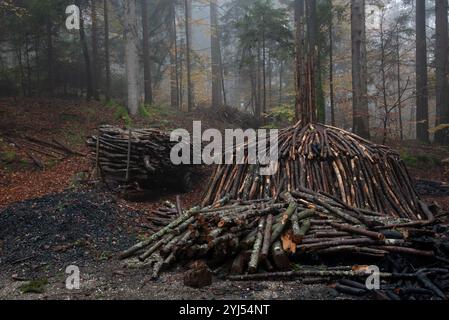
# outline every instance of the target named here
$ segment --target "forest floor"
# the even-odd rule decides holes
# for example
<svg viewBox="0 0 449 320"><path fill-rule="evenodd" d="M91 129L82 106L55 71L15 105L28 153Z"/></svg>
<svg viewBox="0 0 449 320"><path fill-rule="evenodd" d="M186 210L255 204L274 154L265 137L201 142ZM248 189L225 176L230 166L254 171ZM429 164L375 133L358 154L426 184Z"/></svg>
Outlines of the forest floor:
<svg viewBox="0 0 449 320"><path fill-rule="evenodd" d="M202 110L186 114L171 108L156 107L147 109L136 119L130 119L119 105L106 106L96 102L78 102L63 100L5 99L0 101L0 299L211 299L335 299L351 299L324 285L311 285L298 282L249 282L239 283L217 280L209 287L198 290L186 287L182 283L182 268L162 275L158 281L151 281L147 270L125 269L122 262L115 260L116 254L147 234L148 215L165 200L175 201L176 194L164 189L143 202L131 202L109 192L79 183L80 177L90 177L92 164L88 156L73 155L59 159L28 150L32 156L14 146L11 141L26 142L29 136L45 141L56 139L73 150L88 155L85 139L95 133L97 127L102 124L124 125L131 122L134 127L158 127L164 129L185 128L190 130L193 120L202 120L204 128L216 128L220 129L251 126L250 120L231 114L224 114ZM426 202L435 203L449 212L449 174L440 161L449 157L448 149L408 142L390 144L400 152ZM199 203L211 168L202 168L197 171L197 178L190 193L182 195L183 205L189 207ZM81 273L81 290L68 291L65 287L65 268L70 265L79 265ZM39 293L22 293L29 290L23 285L33 280ZM33 157L38 159L45 165L41 171L37 169ZM427 183L430 179L441 184Z"/></svg>

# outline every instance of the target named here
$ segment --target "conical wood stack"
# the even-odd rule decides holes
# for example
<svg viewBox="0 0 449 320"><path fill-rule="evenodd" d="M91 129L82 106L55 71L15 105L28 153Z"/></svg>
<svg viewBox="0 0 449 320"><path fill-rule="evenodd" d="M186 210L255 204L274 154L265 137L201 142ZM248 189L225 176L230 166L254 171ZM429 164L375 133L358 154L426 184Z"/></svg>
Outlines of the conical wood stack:
<svg viewBox="0 0 449 320"><path fill-rule="evenodd" d="M356 135L338 128L319 124L299 124L279 132L279 169L274 176L260 176L258 165L249 165L247 159L244 165L219 165L212 176L203 201L203 206L209 205L226 196L232 199L250 200L277 197L282 192L306 188L338 199L351 206L378 212L395 217L417 220L424 219L425 211L405 166L396 152L385 146L374 144ZM248 151L248 141L244 147Z"/></svg>

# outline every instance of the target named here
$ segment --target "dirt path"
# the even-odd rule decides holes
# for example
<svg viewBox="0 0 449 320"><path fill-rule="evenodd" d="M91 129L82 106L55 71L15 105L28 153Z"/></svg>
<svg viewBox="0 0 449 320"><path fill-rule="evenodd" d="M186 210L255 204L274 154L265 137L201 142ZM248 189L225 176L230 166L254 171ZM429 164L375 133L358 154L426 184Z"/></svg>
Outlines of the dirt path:
<svg viewBox="0 0 449 320"><path fill-rule="evenodd" d="M215 279L212 285L203 289L195 289L184 286L182 281L183 275L181 270L164 273L158 281L151 281L148 270L123 269L119 262L111 261L112 262L90 264L80 267L80 290L69 290L65 288L66 275L63 270L48 279L48 283L45 287L45 292L40 294L28 293L21 293L20 288L25 282L13 280L11 273L2 273L0 277L0 299L43 299L54 300L58 299L93 300L113 300L117 299L124 300L180 300L187 299L202 300L206 299L219 300L224 299L241 300L252 299L274 300L278 299L287 300L316 300L353 299L353 297L345 296L338 293L333 289L325 285L310 285L297 281L286 282L280 281L274 282L270 281L252 282L232 282Z"/></svg>

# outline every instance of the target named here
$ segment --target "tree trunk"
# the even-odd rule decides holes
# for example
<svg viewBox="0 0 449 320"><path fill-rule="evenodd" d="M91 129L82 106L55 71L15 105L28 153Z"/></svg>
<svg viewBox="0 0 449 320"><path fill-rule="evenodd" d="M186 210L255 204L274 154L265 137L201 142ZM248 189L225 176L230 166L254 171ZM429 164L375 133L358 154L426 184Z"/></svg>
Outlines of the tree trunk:
<svg viewBox="0 0 449 320"><path fill-rule="evenodd" d="M223 101L224 105L226 106L228 105L227 100L226 88L225 83L225 77L223 64L223 60L221 46L219 42L219 56L221 76L221 81Z"/></svg>
<svg viewBox="0 0 449 320"><path fill-rule="evenodd" d="M80 6L80 27L79 31L80 37L80 41L82 48L85 63L86 73L86 87L87 85L86 92L86 97L88 100L92 98L93 95L92 78L91 66L89 54L87 42L84 27L84 18L82 14L82 10ZM79 6L79 1L77 1L77 5Z"/></svg>
<svg viewBox="0 0 449 320"><path fill-rule="evenodd" d="M53 52L53 46L52 25L52 21L48 17L46 23L47 46L47 82L47 90L49 95L53 97L54 91L54 74L53 65L54 61Z"/></svg>
<svg viewBox="0 0 449 320"><path fill-rule="evenodd" d="M283 96L283 82L284 62L282 61L280 61L279 70L279 97L278 102L279 106L282 105L283 99L282 94Z"/></svg>
<svg viewBox="0 0 449 320"><path fill-rule="evenodd" d="M304 20L305 0L295 0L294 17L295 15L295 90L296 94L295 105L295 114L296 120L300 120L301 118L303 102L304 98L304 93L301 89L303 80L304 67L303 69L304 41Z"/></svg>
<svg viewBox="0 0 449 320"><path fill-rule="evenodd" d="M35 61L39 61L40 59L40 45L41 43L39 34L36 34L34 40L34 47L35 57ZM42 93L41 78L41 74L40 69L42 68L36 68L36 81L37 85L36 89L37 91L37 95L40 97Z"/></svg>
<svg viewBox="0 0 449 320"><path fill-rule="evenodd" d="M352 52L352 69L353 103L353 132L362 137L368 139L370 138L369 121L369 113L367 91L367 71L366 48L366 37L365 14L365 0L351 0L351 30Z"/></svg>
<svg viewBox="0 0 449 320"><path fill-rule="evenodd" d="M334 65L333 56L333 9L332 0L328 0L330 1L330 7L329 30L329 91L330 101L331 121L331 125L334 126L336 125L335 120L335 111L334 88L334 80L333 63Z"/></svg>
<svg viewBox="0 0 449 320"><path fill-rule="evenodd" d="M171 11L172 18L171 29L172 45L170 51L170 89L171 103L172 107L180 108L180 104L179 101L180 97L179 92L179 76L178 53L177 33L176 16L176 3L177 2L173 1Z"/></svg>
<svg viewBox="0 0 449 320"><path fill-rule="evenodd" d="M192 78L191 69L191 35L192 5L191 0L184 0L185 8L185 22L186 44L186 58L187 80L187 97L188 95L187 110L188 112L192 111L194 107L194 98Z"/></svg>
<svg viewBox="0 0 449 320"><path fill-rule="evenodd" d="M137 44L138 40L137 30L136 7L136 0L127 0L125 3L124 29L125 47L125 56L126 74L127 84L128 102L127 106L130 114L134 115L138 113L139 101L138 76L139 66L138 48Z"/></svg>
<svg viewBox="0 0 449 320"><path fill-rule="evenodd" d="M268 77L268 94L267 107L269 111L272 107L272 83L273 71L273 67L271 55L271 52L269 52L268 57L268 71L267 69Z"/></svg>
<svg viewBox="0 0 449 320"><path fill-rule="evenodd" d="M386 67L386 46L384 38L384 17L382 12L382 15L380 25L380 43L381 49L380 68L382 87L382 94L384 114L383 123L383 144L386 144L388 136L388 130L389 120L390 114L388 104L387 90Z"/></svg>
<svg viewBox="0 0 449 320"><path fill-rule="evenodd" d="M416 0L416 97L416 101L417 107L416 111L417 135L417 139L428 144L429 140L429 134L428 130L429 128L428 105L428 83L427 66L426 21L426 5L424 0Z"/></svg>
<svg viewBox="0 0 449 320"><path fill-rule="evenodd" d="M150 105L153 103L152 82L150 54L149 41L150 41L149 36L149 17L148 13L149 9L148 4L148 0L141 0L142 19L143 39L143 55L144 77L144 89L145 103Z"/></svg>
<svg viewBox="0 0 449 320"><path fill-rule="evenodd" d="M449 52L448 39L448 1L446 0L435 1L436 19L436 99L436 126L443 124L449 124L449 98L447 72L448 74L448 56ZM435 134L435 142L440 144L449 145L449 130L445 129L443 130L438 130Z"/></svg>
<svg viewBox="0 0 449 320"><path fill-rule="evenodd" d="M100 74L98 54L98 47L97 24L97 17L96 0L91 0L91 9L92 31L92 38L91 36L92 44L92 80L93 96L95 100L99 101L99 80Z"/></svg>
<svg viewBox="0 0 449 320"><path fill-rule="evenodd" d="M308 51L313 53L316 54L317 38L317 19L316 4L316 0L306 0L307 20L307 27L308 47Z"/></svg>
<svg viewBox="0 0 449 320"><path fill-rule="evenodd" d="M103 0L104 10L104 27L105 49L105 92L106 100L108 101L110 100L111 74L110 64L110 60L109 33L109 23L108 0Z"/></svg>
<svg viewBox="0 0 449 320"><path fill-rule="evenodd" d="M307 8L307 20L308 40L309 52L313 57L313 70L315 82L313 96L314 94L313 100L317 102L317 113L318 119L321 123L325 123L325 109L322 89L321 82L321 59L319 47L318 34L317 4L316 0L306 0Z"/></svg>
<svg viewBox="0 0 449 320"><path fill-rule="evenodd" d="M399 29L397 32L396 39L397 49L396 47L397 62L396 60L397 68L397 84L398 106L399 128L400 134L400 140L403 141L404 139L403 123L402 114L402 103L401 76L401 69L400 48L400 38Z"/></svg>
<svg viewBox="0 0 449 320"><path fill-rule="evenodd" d="M262 77L263 97L263 107L262 109L265 114L267 111L267 94L266 75L266 45L265 28L263 28L262 33Z"/></svg>
<svg viewBox="0 0 449 320"><path fill-rule="evenodd" d="M181 110L183 108L184 98L184 79L183 75L184 69L184 62L183 64L184 56L182 49L179 53L180 55L178 60L179 62L179 105ZM183 48L185 47L185 44L183 39L181 39L180 47Z"/></svg>
<svg viewBox="0 0 449 320"><path fill-rule="evenodd" d="M210 0L210 17L211 39L211 53L212 75L212 107L217 107L223 104L222 89L222 74L221 65L220 42L219 38L220 34L218 15L218 8L217 4L218 0Z"/></svg>
<svg viewBox="0 0 449 320"><path fill-rule="evenodd" d="M257 69L256 76L257 87L256 102L256 116L257 120L260 120L262 112L263 112L262 91L263 86L262 81L262 52L260 41L258 41L257 46L257 58L256 71Z"/></svg>
<svg viewBox="0 0 449 320"><path fill-rule="evenodd" d="M252 107L254 114L257 119L259 119L260 115L260 105L258 99L258 79L257 81L258 76L257 63L252 62L251 65L250 76L251 74L251 88L252 96L251 94L252 103Z"/></svg>
<svg viewBox="0 0 449 320"><path fill-rule="evenodd" d="M32 91L31 74L32 72L31 67L29 51L30 52L29 40L29 36L27 33L25 36L25 56L26 60L27 78L27 94L29 97L32 95Z"/></svg>
<svg viewBox="0 0 449 320"><path fill-rule="evenodd" d="M22 93L23 96L27 96L26 90L25 79L23 64L22 59L22 53L21 44L18 44L17 47L16 53L19 65L20 81Z"/></svg>
<svg viewBox="0 0 449 320"><path fill-rule="evenodd" d="M295 51L295 74L296 80L295 84L296 96L296 118L304 123L314 123L317 119L315 80L315 54L312 50L307 50L305 34L304 32L305 28L305 8L304 10L305 0L297 0L295 4L295 23L296 31L295 42L296 46ZM308 30L308 39L309 47L316 40L312 40L313 36L310 34L311 30ZM310 8L307 9L310 13Z"/></svg>

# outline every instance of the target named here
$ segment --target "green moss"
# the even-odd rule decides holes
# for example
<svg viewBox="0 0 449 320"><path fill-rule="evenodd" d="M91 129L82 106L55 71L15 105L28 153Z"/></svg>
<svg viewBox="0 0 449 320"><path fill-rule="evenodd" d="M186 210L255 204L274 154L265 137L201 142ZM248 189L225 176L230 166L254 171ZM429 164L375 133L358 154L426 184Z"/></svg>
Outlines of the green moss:
<svg viewBox="0 0 449 320"><path fill-rule="evenodd" d="M171 123L169 120L165 119L159 119L150 125L152 125L152 127L157 128L164 130L172 131L176 128L169 128L169 127Z"/></svg>
<svg viewBox="0 0 449 320"><path fill-rule="evenodd" d="M111 106L113 102L113 100L111 99L107 99L103 97L101 98L101 102L104 106L111 107Z"/></svg>
<svg viewBox="0 0 449 320"><path fill-rule="evenodd" d="M16 152L12 151L7 151L0 153L0 159L2 162L9 163L14 162L16 160L17 156Z"/></svg>
<svg viewBox="0 0 449 320"><path fill-rule="evenodd" d="M124 106L120 105L116 105L115 109L114 118L117 120L122 120L124 121L126 125L130 125L132 122L132 121L129 115L128 111Z"/></svg>
<svg viewBox="0 0 449 320"><path fill-rule="evenodd" d="M401 153L401 157L405 164L410 167L417 168L432 168L441 165L441 161L433 156L432 155L422 154L413 155L411 154L407 151L402 151Z"/></svg>
<svg viewBox="0 0 449 320"><path fill-rule="evenodd" d="M148 236L144 235L138 235L137 237L138 241L146 241L148 238Z"/></svg>
<svg viewBox="0 0 449 320"><path fill-rule="evenodd" d="M295 111L294 106L287 104L283 104L270 110L269 115L268 113L269 118L276 119L283 121L293 122L295 118Z"/></svg>
<svg viewBox="0 0 449 320"><path fill-rule="evenodd" d="M132 122L132 120L129 115L127 108L116 101L112 100L108 100L103 102L106 107L114 110L114 119L117 120L122 120L124 121L126 125L130 125Z"/></svg>
<svg viewBox="0 0 449 320"><path fill-rule="evenodd" d="M66 114L66 113L61 115L61 121L64 122L80 122L80 118L79 115L73 114Z"/></svg>
<svg viewBox="0 0 449 320"><path fill-rule="evenodd" d="M45 163L45 164L47 168L52 168L59 164L60 162L60 160L59 159L55 159L51 158L52 159L48 159Z"/></svg>
<svg viewBox="0 0 449 320"><path fill-rule="evenodd" d="M69 187L73 189L79 188L82 187L83 180L84 181L88 179L88 173L86 172L78 172L73 175L71 179L70 185Z"/></svg>
<svg viewBox="0 0 449 320"><path fill-rule="evenodd" d="M294 263L293 265L292 263L292 269L293 271L297 271L301 270L301 266L298 264Z"/></svg>
<svg viewBox="0 0 449 320"><path fill-rule="evenodd" d="M81 133L83 132L78 132L71 130L67 130L65 133L64 137L66 141L69 145L78 146L83 145L85 142L85 134Z"/></svg>
<svg viewBox="0 0 449 320"><path fill-rule="evenodd" d="M117 104L116 102L112 100L108 100L108 101L103 102L105 106L110 108L114 108L118 105Z"/></svg>
<svg viewBox="0 0 449 320"><path fill-rule="evenodd" d="M148 110L149 106L144 105L140 105L138 111L139 115L143 118L150 118L150 114Z"/></svg>
<svg viewBox="0 0 449 320"><path fill-rule="evenodd" d="M19 289L23 294L28 293L38 293L36 294L44 293L47 285L48 285L48 280L44 278L41 279L33 280L26 283L20 286Z"/></svg>
<svg viewBox="0 0 449 320"><path fill-rule="evenodd" d="M103 252L102 252L98 255L97 260L100 261L108 261L112 256L113 258L113 254L111 252L105 251Z"/></svg>
<svg viewBox="0 0 449 320"><path fill-rule="evenodd" d="M178 112L178 109L174 108L174 107L166 105L155 105L157 104L149 106L148 105L147 109L149 116L151 119L164 118L168 117Z"/></svg>

